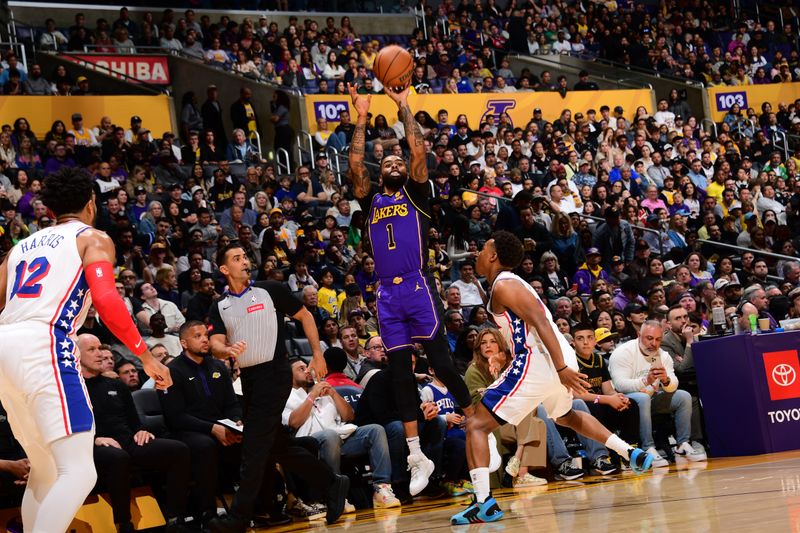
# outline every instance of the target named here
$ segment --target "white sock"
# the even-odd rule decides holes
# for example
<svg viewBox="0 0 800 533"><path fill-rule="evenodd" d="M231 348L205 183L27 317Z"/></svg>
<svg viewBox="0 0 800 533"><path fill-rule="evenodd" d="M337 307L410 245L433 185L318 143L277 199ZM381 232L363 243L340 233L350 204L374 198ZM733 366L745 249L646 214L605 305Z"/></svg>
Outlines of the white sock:
<svg viewBox="0 0 800 533"><path fill-rule="evenodd" d="M409 450L410 455L421 454L420 441L419 437L417 435L416 437L408 438L406 440Z"/></svg>
<svg viewBox="0 0 800 533"><path fill-rule="evenodd" d="M627 461L630 461L629 453L632 449L632 447L618 436L612 433L605 443L606 447L614 451Z"/></svg>
<svg viewBox="0 0 800 533"><path fill-rule="evenodd" d="M476 499L478 503L484 503L490 494L489 470L486 466L473 469L469 471Z"/></svg>

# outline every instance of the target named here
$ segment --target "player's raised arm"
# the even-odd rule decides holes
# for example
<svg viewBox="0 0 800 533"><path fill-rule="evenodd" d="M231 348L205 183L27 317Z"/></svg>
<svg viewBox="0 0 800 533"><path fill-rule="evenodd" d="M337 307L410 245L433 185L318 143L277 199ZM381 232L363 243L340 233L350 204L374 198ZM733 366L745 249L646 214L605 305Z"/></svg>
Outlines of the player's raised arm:
<svg viewBox="0 0 800 533"><path fill-rule="evenodd" d="M565 364L560 344L541 305L529 291L523 289L516 280L502 280L497 283L493 291L492 300L494 304L510 310L530 327L534 327L548 352L557 371L562 384L577 394L583 394L590 385L585 380L586 376L577 372Z"/></svg>
<svg viewBox="0 0 800 533"><path fill-rule="evenodd" d="M409 86L402 91L396 92L391 88L385 87L385 93L397 103L399 110L399 118L402 120L410 153L410 169L409 176L411 179L420 183L426 183L428 180L428 172L426 162L426 156L423 135L420 126L416 120L408 104Z"/></svg>
<svg viewBox="0 0 800 533"><path fill-rule="evenodd" d="M349 154L349 174L353 184L353 192L355 197L359 199L365 198L369 194L370 188L370 183L369 174L364 164L365 153L367 116L371 99L370 95L358 95L356 85L348 84L348 90L350 94L353 105L357 113L357 117L354 131L350 145Z"/></svg>
<svg viewBox="0 0 800 533"><path fill-rule="evenodd" d="M104 233L95 229L89 229L78 235L78 248L82 258L85 276L92 296L92 302L103 322L116 337L141 359L145 371L155 382L157 388L164 390L171 386L172 382L169 370L153 357L135 326L125 305L116 290L114 277L115 249L113 241Z"/></svg>

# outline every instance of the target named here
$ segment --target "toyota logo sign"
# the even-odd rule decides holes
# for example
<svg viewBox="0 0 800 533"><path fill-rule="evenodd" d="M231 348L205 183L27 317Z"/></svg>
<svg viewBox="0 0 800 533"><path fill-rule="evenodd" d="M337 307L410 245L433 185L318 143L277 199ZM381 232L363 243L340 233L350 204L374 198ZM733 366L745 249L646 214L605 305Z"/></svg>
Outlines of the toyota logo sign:
<svg viewBox="0 0 800 533"><path fill-rule="evenodd" d="M763 352L764 372L764 376L769 392L770 400L775 401L800 398L800 379L797 379L800 374L800 361L797 350L781 350L783 351L767 352Z"/></svg>
<svg viewBox="0 0 800 533"><path fill-rule="evenodd" d="M773 382L782 387L787 387L793 384L796 379L796 373L794 368L788 364L778 364L773 369L771 374Z"/></svg>

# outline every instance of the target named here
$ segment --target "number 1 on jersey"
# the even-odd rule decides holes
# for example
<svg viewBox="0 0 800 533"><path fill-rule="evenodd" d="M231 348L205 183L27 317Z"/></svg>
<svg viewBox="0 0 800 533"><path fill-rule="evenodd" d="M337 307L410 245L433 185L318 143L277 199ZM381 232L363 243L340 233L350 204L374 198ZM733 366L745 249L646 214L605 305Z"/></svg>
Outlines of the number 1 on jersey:
<svg viewBox="0 0 800 533"><path fill-rule="evenodd" d="M42 287L40 281L49 273L50 265L46 257L38 257L29 263L22 261L16 266L15 278L9 300L14 298L17 294L20 298L37 298L41 295Z"/></svg>
<svg viewBox="0 0 800 533"><path fill-rule="evenodd" d="M391 223L387 223L389 224L386 224L386 228L388 236L388 250L392 250L396 248L396 243L394 237L393 226Z"/></svg>

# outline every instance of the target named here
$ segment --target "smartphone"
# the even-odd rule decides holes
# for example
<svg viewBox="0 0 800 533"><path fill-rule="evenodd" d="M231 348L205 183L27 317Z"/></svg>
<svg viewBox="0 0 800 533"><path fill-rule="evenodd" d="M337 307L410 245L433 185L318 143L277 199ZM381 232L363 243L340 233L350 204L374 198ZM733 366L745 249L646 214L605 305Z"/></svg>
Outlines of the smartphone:
<svg viewBox="0 0 800 533"><path fill-rule="evenodd" d="M577 291L578 287L578 285L577 283L573 283L571 287L572 292L573 291Z"/></svg>

